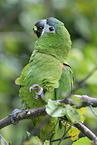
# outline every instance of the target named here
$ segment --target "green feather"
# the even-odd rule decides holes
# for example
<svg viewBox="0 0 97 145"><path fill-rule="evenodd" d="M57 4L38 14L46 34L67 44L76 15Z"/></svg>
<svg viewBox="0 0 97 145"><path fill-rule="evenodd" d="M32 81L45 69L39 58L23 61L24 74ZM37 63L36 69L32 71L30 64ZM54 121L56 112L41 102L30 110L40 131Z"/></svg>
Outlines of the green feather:
<svg viewBox="0 0 97 145"><path fill-rule="evenodd" d="M27 66L25 66L22 72L20 77L15 81L16 84L21 86L20 90L19 91L19 95L21 98L21 102L25 102L28 108L34 108L39 107L45 105L48 100L49 99L53 99L54 97L54 90L58 88L58 84L59 86L59 94L57 94L57 98L55 99L59 99L61 96L62 92L66 91L66 93L70 92L71 88L70 86L71 84L71 74L70 68L66 66L66 70L62 71L63 63L65 63L67 58L68 53L71 47L71 43L70 36L67 30L64 26L63 23L56 19L51 17L49 20L54 26L55 30L55 33L50 33L46 32L47 26L49 25L45 26L43 35L39 37L35 44L35 48L32 54L29 62ZM39 135L41 139L43 137L46 135L54 128L57 121L57 118L50 118L50 119L47 124L43 127L43 129L39 131ZM31 90L33 91L30 94L29 89L33 84L37 84L41 86L45 90L45 100L46 102L43 101L40 96L36 99L34 99L35 95L35 90ZM35 125L35 127L39 125L42 119L43 121L44 117L40 117L38 118L33 120L33 122ZM45 139L50 139L50 137L49 137Z"/></svg>

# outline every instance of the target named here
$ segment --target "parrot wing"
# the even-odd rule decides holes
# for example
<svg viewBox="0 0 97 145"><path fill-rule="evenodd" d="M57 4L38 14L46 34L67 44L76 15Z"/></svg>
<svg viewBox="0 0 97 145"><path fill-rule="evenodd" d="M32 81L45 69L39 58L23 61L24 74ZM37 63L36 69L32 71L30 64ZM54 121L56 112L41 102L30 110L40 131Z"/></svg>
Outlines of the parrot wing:
<svg viewBox="0 0 97 145"><path fill-rule="evenodd" d="M68 64L63 64L62 70L62 74L60 80L59 81L59 85L57 89L57 94L56 92L57 96L57 99L63 99L64 97L65 96L62 97L63 92L65 94L63 95L69 94L72 89L73 84L73 80L74 76L73 78L73 72L71 68Z"/></svg>

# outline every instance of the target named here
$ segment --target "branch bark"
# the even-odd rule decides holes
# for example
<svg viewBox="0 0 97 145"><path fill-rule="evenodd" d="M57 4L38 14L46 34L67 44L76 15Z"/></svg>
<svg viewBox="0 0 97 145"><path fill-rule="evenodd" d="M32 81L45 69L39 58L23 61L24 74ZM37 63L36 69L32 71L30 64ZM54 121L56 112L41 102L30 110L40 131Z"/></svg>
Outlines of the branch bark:
<svg viewBox="0 0 97 145"><path fill-rule="evenodd" d="M45 116L46 114L45 110L45 106L42 106L38 108L24 110L16 115L16 122L20 121L24 119L30 119L35 118L41 116ZM80 81L79 85L71 91L72 92L63 99L61 100L55 100L58 101L61 103L63 103L72 105L74 104L75 106L74 101L71 95L72 94L78 89L79 89L86 80L97 70L97 67L96 67L81 81ZM92 98L85 95L73 95L76 97L79 99L80 99L81 103L80 106L76 106L79 108L89 106L97 107L97 100L96 98ZM79 122L78 124L74 124L78 129L90 139L95 141L96 142L97 142L97 138L96 135L85 126L81 123ZM11 114L6 117L0 120L0 129L1 129L11 124L12 124L11 119Z"/></svg>
<svg viewBox="0 0 97 145"><path fill-rule="evenodd" d="M83 124L79 122L80 123L75 124L75 128L76 127L86 136L91 140L94 140L96 144L97 140L97 136L90 130L84 125Z"/></svg>
<svg viewBox="0 0 97 145"><path fill-rule="evenodd" d="M47 115L45 110L45 106L42 106L38 108L24 110L16 115L16 122L19 121L23 120L24 119L30 119L35 118L40 116L44 116ZM83 134L85 134L89 139L93 140L97 140L97 138L95 134L86 127L86 126L79 122L80 123L74 124ZM91 106L97 107L97 100L96 98L92 98L85 95L85 96L76 95L76 97L80 98L82 102L82 105L79 107L88 106L91 104L93 105ZM0 129L1 129L11 124L12 124L11 119L11 114L6 117L0 120ZM73 104L72 101L72 99L71 98L67 98L67 100L65 100L66 102L64 103L69 104L67 103L72 104ZM63 102L64 102L64 99L62 100L58 100L56 101Z"/></svg>
<svg viewBox="0 0 97 145"><path fill-rule="evenodd" d="M30 119L45 115L46 115L45 108L45 106L42 106L38 108L24 110L16 115L15 121L17 122L22 120L25 119ZM11 119L11 114L8 115L8 116L0 120L0 129L1 129L11 124L12 124Z"/></svg>
<svg viewBox="0 0 97 145"><path fill-rule="evenodd" d="M38 108L24 110L16 115L16 122L19 121L23 120L24 119L28 119L35 118L41 116L46 115L45 108L45 106L42 106ZM93 107L97 107L97 100L96 98L92 98L85 95L75 95L76 98L80 99L81 103L81 105L76 107L79 108L88 106L92 105ZM11 124L12 124L11 119L11 114L6 117L0 120L0 129L1 129ZM57 100L55 101L60 101L58 102L72 105L74 104L75 105L73 102L75 101L71 98L66 98L68 99Z"/></svg>
<svg viewBox="0 0 97 145"><path fill-rule="evenodd" d="M45 106L42 106L38 108L24 110L16 115L16 122L19 121L23 120L24 119L28 119L35 118L41 116L46 115L45 108ZM96 98L92 98L85 95L75 95L77 98L81 100L81 105L76 108L79 108L84 107L92 105L93 107L97 107L97 100ZM0 129L1 129L11 124L12 124L11 119L11 114L6 117L0 120ZM74 100L71 98L66 98L68 99L64 101L64 99L62 100L55 100L58 101L61 103L63 103L73 105L74 103L73 104Z"/></svg>
<svg viewBox="0 0 97 145"><path fill-rule="evenodd" d="M93 107L97 107L97 98L88 97L87 95L72 95L71 97L66 99L65 101L65 99L58 101L62 103L65 102L65 104L76 105L77 109L78 108L89 106L91 105ZM75 104L75 100L78 100L79 104L78 102L78 107L77 104Z"/></svg>

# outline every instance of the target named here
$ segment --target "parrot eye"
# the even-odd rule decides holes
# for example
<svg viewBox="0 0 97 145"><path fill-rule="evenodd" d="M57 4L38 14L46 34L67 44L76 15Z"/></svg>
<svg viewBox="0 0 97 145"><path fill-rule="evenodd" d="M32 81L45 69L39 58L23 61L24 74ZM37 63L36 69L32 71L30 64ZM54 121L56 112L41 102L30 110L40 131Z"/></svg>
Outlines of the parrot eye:
<svg viewBox="0 0 97 145"><path fill-rule="evenodd" d="M55 29L53 27L49 27L49 30L52 31Z"/></svg>

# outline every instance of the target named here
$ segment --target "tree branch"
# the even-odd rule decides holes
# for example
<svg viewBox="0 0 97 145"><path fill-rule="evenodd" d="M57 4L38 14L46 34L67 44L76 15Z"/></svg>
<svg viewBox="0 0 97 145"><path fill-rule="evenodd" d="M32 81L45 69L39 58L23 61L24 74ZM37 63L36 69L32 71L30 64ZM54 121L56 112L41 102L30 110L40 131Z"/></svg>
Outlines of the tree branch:
<svg viewBox="0 0 97 145"><path fill-rule="evenodd" d="M76 127L86 136L91 140L95 140L93 141L97 142L97 136L90 130L84 125L80 122L76 124L74 124L75 126Z"/></svg>
<svg viewBox="0 0 97 145"><path fill-rule="evenodd" d="M16 120L15 118L16 122L19 121L23 120L24 119L28 119L35 118L41 116L46 115L45 108L45 106L42 106L38 108L24 110L16 115ZM92 98L85 95L80 96L82 95L75 95L77 98L81 100L81 105L76 108L79 108L84 107L92 105L93 107L97 107L97 100L96 98ZM12 124L11 119L11 114L6 117L0 120L0 129L1 129L11 124ZM74 102L72 98L67 98L67 100L65 100L65 103L63 98L63 100L55 100L58 101L61 103L62 103L64 102L65 104L69 104L71 105L75 104L72 102Z"/></svg>
<svg viewBox="0 0 97 145"><path fill-rule="evenodd" d="M23 119L27 119L36 118L36 117L46 115L45 108L45 106L42 106L38 108L24 110L16 115L15 121L17 122L23 120ZM1 129L11 124L12 124L11 119L11 114L6 117L0 120L0 129Z"/></svg>
<svg viewBox="0 0 97 145"><path fill-rule="evenodd" d="M16 122L19 121L23 120L24 119L28 119L35 118L41 116L46 115L45 108L45 106L42 106L38 108L24 110L16 115ZM92 105L93 107L97 107L97 100L96 98L92 98L85 95L75 95L76 98L80 99L81 103L81 105L76 108L79 108L84 107ZM11 124L12 124L11 119L11 114L6 117L0 120L0 129L5 127ZM62 103L64 102L65 104L76 105L72 102L74 102L72 98L66 98L68 99L64 101L64 98L63 100L55 100L58 101L61 103Z"/></svg>
<svg viewBox="0 0 97 145"><path fill-rule="evenodd" d="M45 116L46 114L45 110L45 106L42 106L42 107L31 109L24 110L16 115L16 122L19 121L23 120L24 119L30 119L35 118L41 116ZM76 124L73 124L84 134L90 139L92 140L96 140L97 139L96 135L85 126L81 123L80 122ZM86 103L86 105L88 105L92 103L93 106L97 107L97 99L86 96L81 96L77 95L76 97L80 97L83 102L84 107ZM10 115L0 120L0 129L1 129L11 124L12 124L11 119L11 113ZM68 101L66 102L67 104L71 102L72 104L72 102L70 99L68 103ZM60 101L61 103L61 100L57 100Z"/></svg>
<svg viewBox="0 0 97 145"><path fill-rule="evenodd" d="M16 115L16 122L19 121L23 120L24 119L28 119L35 118L41 116L45 116L46 114L45 110L45 106L42 106L38 108L24 110ZM75 103L73 103L74 101L71 95L72 94L78 89L81 87L85 80L86 81L97 69L97 67L94 68L96 69L93 69L81 82L80 80L79 86L78 86L72 90L70 94L65 97L65 99L60 100L55 100L58 101L61 103L63 103L72 105ZM89 106L92 105L93 107L97 107L97 100L96 98L92 98L85 95L73 95L76 97L79 99L80 99L81 103L80 106L76 106L80 108L81 107ZM81 123L80 122L76 124L73 124L84 134L89 138L92 140L97 140L97 139L96 135L92 132L85 126ZM0 120L0 129L1 129L11 124L12 124L11 119L11 113L10 115Z"/></svg>
<svg viewBox="0 0 97 145"><path fill-rule="evenodd" d="M88 97L87 95L73 95L69 98L67 98L64 102L64 98L63 100L59 100L59 102L62 102L60 103L65 102L65 104L76 105L77 109L78 108L89 106L91 105L93 107L97 107L97 98ZM78 107L75 103L75 100L77 100L81 103L78 103Z"/></svg>

